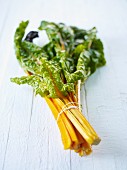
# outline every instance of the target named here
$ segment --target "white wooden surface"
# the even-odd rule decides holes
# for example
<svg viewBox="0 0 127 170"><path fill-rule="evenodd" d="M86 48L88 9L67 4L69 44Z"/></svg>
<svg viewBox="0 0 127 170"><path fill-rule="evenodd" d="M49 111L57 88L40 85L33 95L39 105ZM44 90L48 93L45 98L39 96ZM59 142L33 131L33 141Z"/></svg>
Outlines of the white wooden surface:
<svg viewBox="0 0 127 170"><path fill-rule="evenodd" d="M16 0L0 0L0 170L103 170L127 170L127 0L63 0L24 0L20 1ZM64 22L70 25L76 25L85 28L97 27L99 31L99 36L103 39L105 50L105 56L107 61L107 65L99 70L93 75L89 79L86 84L82 89L82 101L84 113L90 122L94 127L102 139L102 141L99 146L93 147L94 151L93 154L88 157L80 157L75 153L68 151L64 151L62 145L58 128L50 111L44 100L38 96L34 97L32 89L27 86L20 86L10 83L9 77L12 77L25 74L20 68L15 58L13 46L13 37L15 29L21 20L26 20L30 19L30 24L28 30L34 29L38 27L41 20L48 20L58 22Z"/></svg>

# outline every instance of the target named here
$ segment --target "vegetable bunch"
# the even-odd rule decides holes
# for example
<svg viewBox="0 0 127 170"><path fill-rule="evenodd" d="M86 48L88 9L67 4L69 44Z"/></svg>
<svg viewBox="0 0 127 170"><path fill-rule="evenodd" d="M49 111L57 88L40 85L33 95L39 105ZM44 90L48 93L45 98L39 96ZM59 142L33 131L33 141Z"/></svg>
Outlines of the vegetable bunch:
<svg viewBox="0 0 127 170"><path fill-rule="evenodd" d="M83 115L81 111L80 102L80 88L81 84L85 82L90 75L95 72L98 67L105 65L106 62L104 57L103 46L101 40L97 38L97 31L95 27L89 30L82 29L72 26L67 26L62 23L57 24L52 22L42 21L39 27L39 30L45 30L50 41L45 46L39 46L33 43L34 38L38 37L38 32L34 31L29 32L26 37L24 37L25 31L27 26L29 22L27 20L26 22L22 21L17 28L14 36L15 50L16 56L21 66L28 75L18 78L11 78L11 81L20 84L27 84L33 87L35 94L38 94L44 98L49 106L55 118L58 125L60 131L63 144L65 149L70 149L76 151L81 156L85 154L87 155L92 152L91 145L95 145L99 143L100 139L97 134L89 123Z"/></svg>

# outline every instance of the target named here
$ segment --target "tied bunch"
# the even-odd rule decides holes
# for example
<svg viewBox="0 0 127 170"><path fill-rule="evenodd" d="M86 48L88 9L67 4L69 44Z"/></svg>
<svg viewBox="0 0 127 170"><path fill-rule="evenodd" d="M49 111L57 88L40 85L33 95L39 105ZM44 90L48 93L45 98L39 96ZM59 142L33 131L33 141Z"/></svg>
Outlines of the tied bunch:
<svg viewBox="0 0 127 170"><path fill-rule="evenodd" d="M97 134L89 123L83 115L81 111L80 102L80 87L87 79L91 74L95 72L98 67L105 65L106 62L104 57L103 46L101 40L97 38L97 32L95 27L89 30L82 29L72 26L67 26L63 23L57 24L52 22L42 21L39 28L40 31L45 30L50 41L45 46L39 46L33 43L33 39L38 37L38 31L33 31L29 32L26 37L24 37L25 31L27 26L29 22L27 20L26 22L22 21L16 31L14 36L15 50L16 56L21 66L27 74L26 76L20 77L11 78L11 81L20 84L27 84L33 87L35 94L39 94L40 96L44 97L54 116L58 125L60 131L63 144L65 149L70 149L76 151L81 156L90 154L92 151L91 145L95 145L99 144L100 140Z"/></svg>

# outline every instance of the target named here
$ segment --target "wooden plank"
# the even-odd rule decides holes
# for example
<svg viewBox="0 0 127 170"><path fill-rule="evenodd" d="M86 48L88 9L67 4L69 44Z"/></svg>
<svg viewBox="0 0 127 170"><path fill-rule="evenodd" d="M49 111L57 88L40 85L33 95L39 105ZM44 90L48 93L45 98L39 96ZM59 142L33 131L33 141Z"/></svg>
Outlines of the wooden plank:
<svg viewBox="0 0 127 170"><path fill-rule="evenodd" d="M7 44L6 42L8 42L6 38L4 37L5 33L4 30L6 30L5 25L6 27L6 19L9 14L8 8L9 2L10 1L1 1L0 10L1 11L0 26L1 33L2 33L0 37L0 55L1 53L0 62L1 63L0 70L0 108L0 146L0 169L2 169L3 168L6 154L9 137L10 127L11 120L12 114L12 110L14 102L15 89L10 86L9 79L9 78L12 73L12 69L13 67L11 63L10 67L10 72L5 74L5 70L6 66L3 65L5 59L7 61L5 56L4 58L4 54L8 55L7 59L8 58L10 54L10 48ZM8 50L5 50L5 45L6 43L6 48L8 48ZM2 80L4 77L4 82L2 82ZM6 63L5 63L6 65L8 64ZM14 68L13 70L15 70Z"/></svg>
<svg viewBox="0 0 127 170"><path fill-rule="evenodd" d="M29 122L31 113L32 92L29 88L25 89L23 87L19 89L19 87L13 84L14 85L11 84L9 78L17 74L17 76L23 74L15 58L13 47L13 37L10 33L14 34L16 20L13 19L16 13L18 16L18 11L17 7L13 1L11 1L11 8L7 15L10 15L6 19L5 27L3 32L2 33L1 46L0 51L1 55L0 62L1 60L0 75L0 83L1 87L0 96L0 147L0 169L17 169L18 165L20 169L22 165L24 170L24 161L26 161L22 158L25 158L24 153L25 150L27 145L27 138L29 126ZM18 91L17 93L16 95L16 91Z"/></svg>
<svg viewBox="0 0 127 170"><path fill-rule="evenodd" d="M29 106L31 109L31 100L29 99L32 99L32 91L26 90L27 91L20 90L18 94L16 94L16 92L19 87L15 85L12 85L10 81L10 78L14 72L17 72L19 66L17 65L16 64L14 69L14 61L13 63L11 57L7 65L8 70L4 76L4 80L2 86L1 84L0 99L0 142L0 165L0 169L4 168L6 158L8 149L8 146L10 142L10 139L14 141L13 142L15 141L15 143L12 143L12 147L10 151L11 154L14 153L11 151L15 148L14 145L19 140L17 140L19 136L19 131L22 130L23 130L23 125L22 125L20 130L17 128L19 128L17 125L21 126L20 122L23 115L27 112L29 113ZM12 135L10 135L11 130L15 132L17 133L14 136ZM11 157L14 162L14 157L12 158L12 154ZM26 122L27 124L29 123L24 121L24 125ZM24 104L24 107L22 107L22 104ZM25 94L25 95L22 94L26 93ZM26 130L25 128L25 130L24 133ZM16 119L17 117L17 121Z"/></svg>
<svg viewBox="0 0 127 170"><path fill-rule="evenodd" d="M26 154L25 154L27 150L27 143L29 132L29 128L31 120L31 116L32 94L32 89L30 89L27 87L21 88L21 90L19 90L19 87L15 87L17 93L15 94L13 106L11 109L12 114L10 120L9 132L8 133L7 148L4 159L3 165L3 169L24 169L26 161Z"/></svg>
<svg viewBox="0 0 127 170"><path fill-rule="evenodd" d="M0 84L1 85L0 98L0 135L0 169L8 169L15 166L19 162L15 159L21 160L18 158L21 158L23 150L26 145L26 142L27 126L29 126L29 117L31 113L31 111L32 91L29 89L20 88L20 90L19 91L19 87L15 85L10 82L10 77L16 75L20 75L24 72L19 69L19 66L14 56L13 45L13 41L10 37L10 29L13 33L13 23L14 25L13 17L15 10L15 8L14 8L10 10L9 16L7 19L3 33L3 39L1 40L2 44L0 49L1 57L0 78L2 84ZM9 24L9 29L8 27ZM24 105L23 107L21 106ZM28 113L27 115L25 114Z"/></svg>
<svg viewBox="0 0 127 170"><path fill-rule="evenodd" d="M113 10L107 14L110 18L109 23L110 27L108 29L108 25L104 28L103 24L99 26L102 29L106 29L107 33L103 36L105 48L105 52L107 61L107 66L97 71L89 80L86 84L87 96L89 115L89 119L91 123L95 128L100 135L102 139L101 143L98 147L94 147L93 162L94 160L94 168L97 169L126 169L127 163L125 163L126 158L127 144L127 140L126 136L127 126L126 121L127 115L125 111L127 108L125 105L126 97L126 91L127 93L126 86L127 78L123 72L127 72L127 68L125 67L126 59L125 55L126 49L127 44L125 40L125 36L127 32L124 26L124 23L121 17L123 3L119 4L117 0L117 2L112 2L110 6ZM125 93L122 97L121 92ZM123 166L121 162L124 162ZM119 14L116 12L119 11ZM112 7L115 6L115 8ZM123 108L124 105L124 110Z"/></svg>
<svg viewBox="0 0 127 170"><path fill-rule="evenodd" d="M127 155L118 155L114 157L115 161L115 165L117 170L126 170L127 168Z"/></svg>
<svg viewBox="0 0 127 170"><path fill-rule="evenodd" d="M0 8L0 13L1 11L0 16L0 34L1 32L0 37L0 51L1 55L0 60L1 66L0 71L1 69L0 74L0 86L2 83L2 78L4 74L3 63L3 62L5 59L6 58L2 57L3 52L5 49L5 44L4 46L4 50L3 49L3 42L6 42L4 41L6 32L4 32L6 28L5 28L7 20L9 13L9 8L10 2L9 0L3 1L5 0L1 0L0 5L1 3Z"/></svg>
<svg viewBox="0 0 127 170"><path fill-rule="evenodd" d="M79 169L107 169L111 170L118 169L126 169L127 163L125 163L126 157L127 140L126 135L127 127L126 123L127 109L126 100L127 102L126 91L126 85L127 79L126 74L122 73L127 72L126 61L126 56L125 58L127 44L125 40L125 36L127 32L124 26L125 20L122 20L121 15L124 7L125 10L125 6L123 7L123 1L121 4L117 1L112 1L109 7L109 1L96 1L96 6L94 6L94 11L100 11L94 15L94 21L89 20L88 26L95 22L101 34L100 35L104 42L106 56L107 62L107 66L99 70L87 81L86 86L87 97L88 109L88 118L90 122L98 133L102 138L102 141L99 146L93 147L94 152L92 156L90 165L81 162L81 160L77 160L72 157L74 165L74 169L77 169L79 166ZM112 10L106 13L110 7ZM123 136L121 140L119 136ZM91 163L93 165L90 167ZM121 88L122 94L120 91ZM98 16L101 15L102 17ZM117 49L122 48L119 50Z"/></svg>
<svg viewBox="0 0 127 170"><path fill-rule="evenodd" d="M0 18L0 32L3 33L4 28L6 21L7 18L9 14L9 10L10 2L9 0L3 1L5 0L0 0L0 9L1 13ZM2 35L1 33L0 40L1 40Z"/></svg>
<svg viewBox="0 0 127 170"><path fill-rule="evenodd" d="M107 170L107 168L110 170L116 170L116 166L115 162L114 157L113 155L109 155L108 153L108 155L104 154L105 155L101 154L95 154L95 156L93 156L94 169L100 169L98 170L104 169L102 170Z"/></svg>
<svg viewBox="0 0 127 170"><path fill-rule="evenodd" d="M27 142L27 147L24 154L25 159L24 163L26 163L21 167L23 168L19 167L19 169L23 169L24 168L27 170L32 169L30 170L39 169L37 170L43 169L47 169L48 165L48 127L48 116L46 106L46 104L41 97L38 96L34 98L32 111L31 116L31 120L29 126L29 130Z"/></svg>

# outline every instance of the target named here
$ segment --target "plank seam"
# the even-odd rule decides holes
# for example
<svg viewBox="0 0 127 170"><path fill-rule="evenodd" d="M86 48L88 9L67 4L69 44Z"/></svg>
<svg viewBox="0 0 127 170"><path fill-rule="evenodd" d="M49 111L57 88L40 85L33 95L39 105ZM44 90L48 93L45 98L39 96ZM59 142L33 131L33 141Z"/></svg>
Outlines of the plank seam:
<svg viewBox="0 0 127 170"><path fill-rule="evenodd" d="M71 149L70 152L70 170L72 170L71 161Z"/></svg>
<svg viewBox="0 0 127 170"><path fill-rule="evenodd" d="M5 150L3 163L2 170L4 170L6 157L8 147L9 139L10 135L11 123L13 112L12 110L12 113L10 117L10 121L9 126L7 140ZM15 95L14 98L14 99L13 103L12 108L14 108L15 99Z"/></svg>
<svg viewBox="0 0 127 170"><path fill-rule="evenodd" d="M28 134L27 143L26 151L28 154L28 144L30 131L31 125L31 121L33 113L33 109L34 97L34 93L33 91L32 96L31 107L31 111L30 115L29 124ZM26 158L27 160L27 155ZM26 164L26 163L25 162L25 164Z"/></svg>

